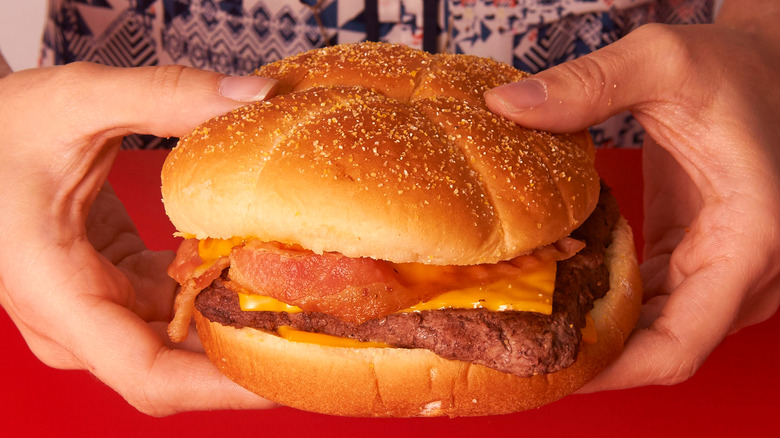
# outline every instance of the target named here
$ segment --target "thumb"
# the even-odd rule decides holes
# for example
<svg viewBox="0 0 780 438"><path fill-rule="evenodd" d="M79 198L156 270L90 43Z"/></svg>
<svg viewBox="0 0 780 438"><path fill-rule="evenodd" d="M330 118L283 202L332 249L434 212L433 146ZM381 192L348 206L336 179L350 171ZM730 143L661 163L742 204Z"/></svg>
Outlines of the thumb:
<svg viewBox="0 0 780 438"><path fill-rule="evenodd" d="M131 68L117 68L88 63L74 63L65 66L25 70L0 79L0 129L4 136L0 160L5 165L0 182L13 185L16 196L2 201L13 202L15 206L5 205L8 211L17 211L16 218L36 217L42 222L41 212L51 212L51 220L73 226L73 222L63 220L66 216L80 223L109 172L118 147L118 138L129 133L151 134L160 137L182 136L204 121L254 100L261 100L273 92L276 80L256 76L238 77L178 66Z"/></svg>
<svg viewBox="0 0 780 438"><path fill-rule="evenodd" d="M82 67L86 70L85 74L91 78L92 85L82 99L94 106L91 112L92 132L113 128L163 137L172 136L181 136L208 119L250 102L262 100L274 93L277 81L259 76L232 76L180 66L168 66L125 69L86 64ZM114 98L106 99L107 94Z"/></svg>
<svg viewBox="0 0 780 438"><path fill-rule="evenodd" d="M662 44L652 44L640 34L651 32L664 33L647 27L637 30L620 40L588 55L556 66L520 81L499 86L485 93L486 104L494 112L527 127L557 132L573 132L602 122L612 116L636 108L643 103L656 99L655 92L660 78L667 77L668 60L661 59Z"/></svg>
<svg viewBox="0 0 780 438"><path fill-rule="evenodd" d="M232 76L180 66L117 68L88 63L73 63L64 66L27 70L12 74L0 81L0 93L5 103L0 113L4 120L16 120L7 126L10 138L23 142L17 149L46 154L52 154L52 140L72 142L103 135L107 138L133 133L148 134L164 137L183 135L202 122L252 101L262 100L274 93L276 80L255 76ZM44 120L46 129L35 128L32 122Z"/></svg>

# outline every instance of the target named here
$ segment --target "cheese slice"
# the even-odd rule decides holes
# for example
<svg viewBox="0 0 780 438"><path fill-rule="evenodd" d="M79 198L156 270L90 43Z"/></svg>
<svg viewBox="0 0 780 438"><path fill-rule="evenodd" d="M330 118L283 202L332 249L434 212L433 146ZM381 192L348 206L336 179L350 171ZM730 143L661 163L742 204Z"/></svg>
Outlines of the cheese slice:
<svg viewBox="0 0 780 438"><path fill-rule="evenodd" d="M492 283L446 292L428 301L419 303L399 312L409 312L452 308L457 309L486 309L494 311L505 311L510 310L536 312L549 315L552 311L552 299L554 288L557 262L553 261L539 263L536 268L517 278L503 279ZM201 274L210 268L218 259L229 255L233 247L242 243L245 239L237 237L229 239L205 239L200 241L198 247L199 254L203 262L196 270L196 274ZM301 312L300 308L292 306L266 296L239 294L240 308L245 311ZM447 275L434 268L426 269L417 264L403 264L396 267L403 276L418 283L433 279L436 275Z"/></svg>
<svg viewBox="0 0 780 438"><path fill-rule="evenodd" d="M221 258L229 255L233 247L244 242L243 238L234 237L229 239L215 239L211 238L198 241L198 252L202 262L193 272L193 277L196 278L203 274Z"/></svg>
<svg viewBox="0 0 780 438"><path fill-rule="evenodd" d="M495 311L505 311L510 310L535 312L549 315L552 311L552 306L556 269L556 261L544 262L539 267L521 277L501 280L482 286L478 286L446 292L428 301L420 303L398 312L411 312L427 310L456 309L487 309ZM296 313L302 311L299 307L290 305L266 296L243 294L239 293L239 303L242 310L247 311L268 311Z"/></svg>
<svg viewBox="0 0 780 438"><path fill-rule="evenodd" d="M398 312L410 312L451 308L464 309L474 309L481 308L497 311L516 310L551 314L556 270L556 262L549 262L521 277L509 280L501 280L487 285L446 292L426 302L420 303ZM345 348L385 348L390 346L379 342L366 342L323 334L300 331L287 326L281 326L276 333L285 340ZM298 306L292 306L267 296L253 295L239 293L239 303L242 311L268 311L295 313L303 311ZM597 335L593 319L589 312L586 316L586 325L582 328L583 342L593 344L597 342Z"/></svg>
<svg viewBox="0 0 780 438"><path fill-rule="evenodd" d="M553 261L548 261L516 278L499 280L488 284L448 291L425 302L421 302L399 312L414 312L428 310L455 309L486 309L494 311L525 311L551 315L557 263ZM278 329L278 336L291 341L349 348L387 347L386 343L364 342L351 339L300 331L285 326ZM243 242L242 238L230 239L206 239L199 243L199 254L204 263L196 270L204 272L220 258L229 255L233 247ZM299 307L288 304L267 296L239 293L239 304L242 311L266 311L295 313L303 311ZM399 267L402 275L419 280L440 274L434 269L426 270L411 268L411 264ZM595 342L595 332L592 321L588 315L589 323L583 330L585 341Z"/></svg>
<svg viewBox="0 0 780 438"><path fill-rule="evenodd" d="M437 296L428 301L419 303L400 312L408 312L430 310L455 309L486 309L494 311L505 311L509 310L535 312L550 315L552 311L552 306L556 269L556 261L550 261L520 277L509 279L504 279L485 285L450 291Z"/></svg>
<svg viewBox="0 0 780 438"><path fill-rule="evenodd" d="M283 302L267 296L263 296L259 295L238 293L239 299L239 304L242 311L265 311L278 312L297 313L302 312L302 309L296 306L287 304Z"/></svg>
<svg viewBox="0 0 780 438"><path fill-rule="evenodd" d="M590 312L586 314L585 320L586 322L585 327L581 327L582 341L587 344L595 344L598 340L598 335L594 320L593 319Z"/></svg>
<svg viewBox="0 0 780 438"><path fill-rule="evenodd" d="M244 242L244 239L239 237L234 237L229 239L218 239L212 238L200 240L198 243L198 251L200 256L204 263L213 262L221 257L228 256L234 247Z"/></svg>
<svg viewBox="0 0 780 438"><path fill-rule="evenodd" d="M277 334L284 339L294 342L298 342L316 344L324 346L346 348L386 348L391 346L380 342L362 341L318 333L314 333L297 330L287 326L280 326L277 330Z"/></svg>

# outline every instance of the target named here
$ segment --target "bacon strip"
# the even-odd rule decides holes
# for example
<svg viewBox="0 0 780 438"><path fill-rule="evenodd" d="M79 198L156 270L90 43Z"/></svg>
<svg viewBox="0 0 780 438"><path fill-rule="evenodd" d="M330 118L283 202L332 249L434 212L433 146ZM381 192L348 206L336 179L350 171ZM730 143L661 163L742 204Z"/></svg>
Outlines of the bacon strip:
<svg viewBox="0 0 780 438"><path fill-rule="evenodd" d="M177 252L176 258L168 270L169 275L182 285L174 304L175 315L168 328L169 337L176 343L186 339L196 297L229 267L229 278L242 292L268 296L306 311L327 313L348 322L362 323L367 320L387 315L429 299L446 291L488 284L503 279L518 277L541 262L565 260L580 251L586 244L569 237L508 261L487 265L461 266L432 266L413 263L399 264L366 258L350 258L337 253L320 254L294 247L254 240L233 248L229 256L219 258L201 274L195 274L204 268L198 249L198 241L194 239L185 240Z"/></svg>
<svg viewBox="0 0 780 438"><path fill-rule="evenodd" d="M269 296L285 303L297 306L306 311L327 313L349 322L362 322L368 319L389 314L420 301L420 293L400 284L392 263L368 258L350 258L337 253L317 254L309 251L286 247L277 244L252 241L231 253L230 280L252 293Z"/></svg>
<svg viewBox="0 0 780 438"><path fill-rule="evenodd" d="M567 259L584 247L584 243L571 238L565 239L509 261L486 265L462 266L432 266L413 263L399 264L366 258L349 258L337 253L316 254L310 251L284 247L278 244L254 241L231 252L229 278L241 288L260 295L268 296L306 311L326 313L348 322L361 323L367 320L384 316L427 300L447 291L485 285L504 279L516 278L543 261L555 261Z"/></svg>
<svg viewBox="0 0 780 438"><path fill-rule="evenodd" d="M176 296L174 304L174 316L168 327L168 336L174 342L183 342L187 337L189 327L193 312L195 299L200 292L207 287L230 265L229 257L222 257L218 259L199 276L194 276L195 271L202 266L203 262L198 252L198 239L186 239L179 248L176 257L168 269L168 274L182 286Z"/></svg>

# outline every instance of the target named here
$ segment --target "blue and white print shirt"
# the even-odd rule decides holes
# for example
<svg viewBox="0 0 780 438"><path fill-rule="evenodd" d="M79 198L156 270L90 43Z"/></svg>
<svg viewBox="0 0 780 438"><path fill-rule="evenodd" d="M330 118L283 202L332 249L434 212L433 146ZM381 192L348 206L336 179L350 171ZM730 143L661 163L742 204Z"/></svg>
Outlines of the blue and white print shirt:
<svg viewBox="0 0 780 438"><path fill-rule="evenodd" d="M302 51L333 44L371 40L395 42L434 52L462 53L488 56L533 73L588 53L615 41L640 25L650 22L690 24L711 22L713 15L713 0L190 0L49 0L49 13L44 35L41 65L53 65L82 60L117 66L181 64L233 74L248 74L261 65ZM595 142L602 147L641 147L644 130L626 113L591 129ZM150 137L132 136L123 143L124 148L172 147L173 142Z"/></svg>

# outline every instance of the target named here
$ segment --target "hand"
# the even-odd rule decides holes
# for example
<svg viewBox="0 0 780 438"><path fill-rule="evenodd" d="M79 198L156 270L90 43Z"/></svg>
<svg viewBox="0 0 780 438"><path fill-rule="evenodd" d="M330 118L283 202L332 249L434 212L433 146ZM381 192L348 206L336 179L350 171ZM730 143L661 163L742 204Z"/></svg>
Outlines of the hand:
<svg viewBox="0 0 780 438"><path fill-rule="evenodd" d="M121 69L82 63L62 67L28 70L0 79L0 129L2 136L0 183L2 187L0 241L0 301L36 356L51 367L89 370L140 410L151 415L165 415L184 410L235 408L264 408L272 405L223 377L201 352L196 339L177 347L168 346L164 330L171 316L175 283L164 274L173 253L148 251L119 200L105 182L122 136L131 132L180 137L205 120L241 105L241 101L261 99L273 89L274 81L259 77L239 78L180 67Z"/></svg>
<svg viewBox="0 0 780 438"><path fill-rule="evenodd" d="M600 51L542 72L522 82L503 86L486 93L490 109L528 127L558 131L573 131L602 122L610 116L629 110L648 132L643 152L645 187L645 247L642 271L645 287L645 302L637 331L632 334L620 359L584 388L583 392L656 384L673 384L689 379L726 335L773 316L780 300L780 146L780 89L776 86L780 73L780 34L775 23L780 17L780 5L775 2L726 2L716 24L695 26L646 25Z"/></svg>

